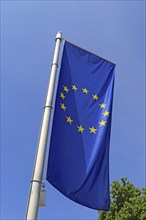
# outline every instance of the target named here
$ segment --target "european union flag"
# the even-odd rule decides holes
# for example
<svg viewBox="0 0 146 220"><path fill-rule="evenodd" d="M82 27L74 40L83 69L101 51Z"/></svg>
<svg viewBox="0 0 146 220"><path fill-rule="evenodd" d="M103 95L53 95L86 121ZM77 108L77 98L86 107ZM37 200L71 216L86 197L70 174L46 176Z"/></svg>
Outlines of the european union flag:
<svg viewBox="0 0 146 220"><path fill-rule="evenodd" d="M109 210L110 205L109 186L109 150L111 126L112 108L114 81L114 72L115 64L76 46L68 42L65 42L62 58L55 107L51 139L47 173L47 180L57 189L67 197L76 202L88 207L98 210Z"/></svg>

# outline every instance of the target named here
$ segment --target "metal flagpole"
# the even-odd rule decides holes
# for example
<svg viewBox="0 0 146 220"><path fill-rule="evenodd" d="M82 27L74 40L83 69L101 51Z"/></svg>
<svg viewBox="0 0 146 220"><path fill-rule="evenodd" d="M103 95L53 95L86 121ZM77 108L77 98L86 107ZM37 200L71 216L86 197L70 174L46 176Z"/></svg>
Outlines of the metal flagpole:
<svg viewBox="0 0 146 220"><path fill-rule="evenodd" d="M56 43L53 60L50 77L49 86L47 95L46 102L44 109L44 113L42 123L39 140L38 144L38 148L35 162L33 176L32 178L30 192L28 202L25 219L28 220L36 220L37 218L38 209L40 196L40 192L42 183L42 180L44 165L46 148L48 133L50 118L52 106L52 102L56 75L58 63L61 39L62 39L62 35L59 31L56 36Z"/></svg>

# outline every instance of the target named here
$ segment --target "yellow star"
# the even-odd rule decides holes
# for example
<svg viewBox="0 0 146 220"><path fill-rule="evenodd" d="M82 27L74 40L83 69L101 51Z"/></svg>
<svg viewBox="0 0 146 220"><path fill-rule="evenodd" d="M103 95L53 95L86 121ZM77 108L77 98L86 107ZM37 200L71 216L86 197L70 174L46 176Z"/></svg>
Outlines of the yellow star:
<svg viewBox="0 0 146 220"><path fill-rule="evenodd" d="M70 116L68 117L66 116L67 121L65 121L71 124L73 121Z"/></svg>
<svg viewBox="0 0 146 220"><path fill-rule="evenodd" d="M97 129L93 128L95 127L90 127L92 128L88 128L90 129L90 133L95 133L96 134Z"/></svg>
<svg viewBox="0 0 146 220"><path fill-rule="evenodd" d="M96 100L96 102L99 98L96 94L94 95L92 95L94 100Z"/></svg>
<svg viewBox="0 0 146 220"><path fill-rule="evenodd" d="M75 91L78 89L75 85L72 85L72 89Z"/></svg>
<svg viewBox="0 0 146 220"><path fill-rule="evenodd" d="M100 108L105 108L106 106L106 104L102 103L101 105L100 103Z"/></svg>
<svg viewBox="0 0 146 220"><path fill-rule="evenodd" d="M106 111L104 112L103 113L104 116L109 116L110 112Z"/></svg>
<svg viewBox="0 0 146 220"><path fill-rule="evenodd" d="M106 121L101 120L103 121L99 122L100 126L105 126L106 125Z"/></svg>
<svg viewBox="0 0 146 220"><path fill-rule="evenodd" d="M78 132L84 133L83 132L85 129L81 126L83 125L77 126L78 128Z"/></svg>
<svg viewBox="0 0 146 220"><path fill-rule="evenodd" d="M60 103L61 105L61 110L62 108L65 112L66 108L66 107L64 103Z"/></svg>
<svg viewBox="0 0 146 220"><path fill-rule="evenodd" d="M65 97L64 94L62 93L64 92L60 92L60 96L64 101Z"/></svg>
<svg viewBox="0 0 146 220"><path fill-rule="evenodd" d="M65 90L68 94L69 90L67 86L62 86L64 87L64 92Z"/></svg>
<svg viewBox="0 0 146 220"><path fill-rule="evenodd" d="M89 91L85 88L81 89L83 90L83 93L88 94Z"/></svg>

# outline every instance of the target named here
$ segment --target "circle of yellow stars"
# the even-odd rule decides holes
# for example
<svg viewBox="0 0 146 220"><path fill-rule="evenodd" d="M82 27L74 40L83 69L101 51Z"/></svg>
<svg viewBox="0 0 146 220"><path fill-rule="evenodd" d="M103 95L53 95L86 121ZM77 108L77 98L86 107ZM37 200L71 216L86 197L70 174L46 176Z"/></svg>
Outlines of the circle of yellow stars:
<svg viewBox="0 0 146 220"><path fill-rule="evenodd" d="M60 97L63 101L66 98L66 94L70 91L68 87L67 86L63 86L63 92L60 92ZM86 129L81 125L78 125L77 127L77 131L83 134ZM71 117L72 116L66 116L66 122L70 124L71 125L72 125L74 121L73 120ZM97 130L98 129L93 126L88 128L90 132L91 133L96 134ZM64 112L68 109L67 108L64 103L60 103L60 107ZM103 120L99 122L98 122L100 127L105 126L106 126L107 121ZM93 100L97 101L99 100L99 96L97 94L93 94L92 97ZM75 92L79 89L78 88L76 85L71 85L71 89ZM87 88L82 88L82 92L86 95L90 92L89 91ZM110 112L109 111L105 111L102 113L104 117L106 117L110 115ZM101 109L105 109L106 108L106 104L104 103L100 103L99 105Z"/></svg>

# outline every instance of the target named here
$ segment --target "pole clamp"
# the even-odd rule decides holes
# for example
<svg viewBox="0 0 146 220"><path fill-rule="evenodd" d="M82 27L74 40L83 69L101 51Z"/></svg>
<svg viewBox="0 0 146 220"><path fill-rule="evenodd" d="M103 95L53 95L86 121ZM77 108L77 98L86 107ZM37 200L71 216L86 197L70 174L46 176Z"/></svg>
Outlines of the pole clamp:
<svg viewBox="0 0 146 220"><path fill-rule="evenodd" d="M47 105L43 107L45 108L44 109L48 107L49 108L52 110L53 110L53 107L48 105Z"/></svg>
<svg viewBox="0 0 146 220"><path fill-rule="evenodd" d="M40 183L43 188L45 187L45 185L42 181L36 180L35 179L30 181L31 183L35 182Z"/></svg>
<svg viewBox="0 0 146 220"><path fill-rule="evenodd" d="M51 67L54 65L58 66L57 67L58 69L59 65L56 63L52 63Z"/></svg>
<svg viewBox="0 0 146 220"><path fill-rule="evenodd" d="M32 182L30 183L37 182L41 184L43 184L42 181L33 179L34 180L29 181Z"/></svg>

